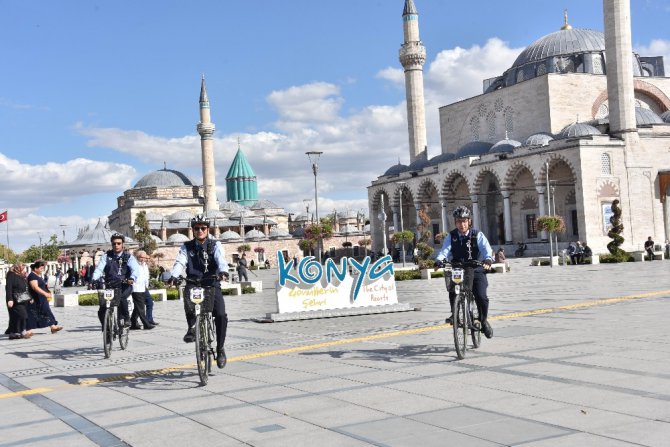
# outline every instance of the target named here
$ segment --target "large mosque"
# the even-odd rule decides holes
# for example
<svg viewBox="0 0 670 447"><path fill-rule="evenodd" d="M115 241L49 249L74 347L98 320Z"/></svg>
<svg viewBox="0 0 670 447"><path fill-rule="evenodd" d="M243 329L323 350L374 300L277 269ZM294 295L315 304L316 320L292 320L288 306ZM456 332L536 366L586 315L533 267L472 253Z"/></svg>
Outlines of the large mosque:
<svg viewBox="0 0 670 447"><path fill-rule="evenodd" d="M663 58L638 55L631 48L630 0L603 0L605 31L571 28L566 14L562 28L531 43L502 75L483 81L483 94L439 108L441 153L430 159L427 153L422 71L426 53L419 35L419 15L414 0L405 0L403 15L404 43L400 49L400 62L405 70L410 165L398 164L390 168L367 187L374 249L380 251L390 246L389 232L396 228L415 229L420 209L427 210L434 235L454 228L451 211L463 204L473 209L474 225L486 233L494 246L525 241L533 253L549 253L548 234L537 230L537 217L554 213L563 217L568 231L557 236L560 248L571 241L586 240L595 253L607 253L612 202L619 199L622 211L624 250L639 251L649 235L659 244L670 237L670 205L665 201L670 185L670 78L665 77Z"/></svg>

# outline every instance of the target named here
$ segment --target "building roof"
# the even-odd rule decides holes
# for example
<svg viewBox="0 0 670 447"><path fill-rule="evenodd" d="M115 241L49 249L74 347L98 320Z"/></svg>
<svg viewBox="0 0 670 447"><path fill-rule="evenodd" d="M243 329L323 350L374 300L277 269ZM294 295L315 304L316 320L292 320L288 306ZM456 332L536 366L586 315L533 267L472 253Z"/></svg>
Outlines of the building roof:
<svg viewBox="0 0 670 447"><path fill-rule="evenodd" d="M488 152L493 145L492 143L480 141L473 141L466 144L459 149L455 157L459 158L469 156L479 156L484 154Z"/></svg>
<svg viewBox="0 0 670 447"><path fill-rule="evenodd" d="M596 128L590 125L585 123L581 123L577 122L577 123L570 124L564 127L556 136L557 139L576 138L592 135L601 135L601 132Z"/></svg>
<svg viewBox="0 0 670 447"><path fill-rule="evenodd" d="M605 41L604 34L598 31L587 29L569 28L571 29L563 29L544 36L534 42L521 52L513 64L511 68L521 66L531 62L543 60L553 56L605 51Z"/></svg>
<svg viewBox="0 0 670 447"><path fill-rule="evenodd" d="M403 11L403 16L412 14L414 15L418 14L418 12L415 5L413 0L405 0L405 3Z"/></svg>
<svg viewBox="0 0 670 447"><path fill-rule="evenodd" d="M193 186L194 182L181 172L169 169L161 169L145 175L134 185L134 188L151 187L164 187L187 186Z"/></svg>
<svg viewBox="0 0 670 447"><path fill-rule="evenodd" d="M660 116L662 120L666 123L670 123L670 110L669 110L667 111L666 111Z"/></svg>
<svg viewBox="0 0 670 447"><path fill-rule="evenodd" d="M409 171L409 167L398 162L398 164L392 166L382 175L387 176L398 175L403 172Z"/></svg>
<svg viewBox="0 0 670 447"><path fill-rule="evenodd" d="M554 137L548 133L544 133L540 132L542 133L537 133L532 135L527 138L524 144L526 146L534 147L538 147L547 146L550 141L554 140Z"/></svg>
<svg viewBox="0 0 670 447"><path fill-rule="evenodd" d="M520 147L522 144L518 141L506 138L506 139L500 141L496 143L489 149L489 153L512 153L515 147Z"/></svg>
<svg viewBox="0 0 670 447"><path fill-rule="evenodd" d="M256 177L254 172L241 149L238 146L238 150L226 176L226 179L233 179L242 178L255 179Z"/></svg>
<svg viewBox="0 0 670 447"><path fill-rule="evenodd" d="M636 122L636 126L641 126L655 124L660 124L665 123L663 119L650 109L640 107L636 107L635 110Z"/></svg>
<svg viewBox="0 0 670 447"><path fill-rule="evenodd" d="M456 156L456 155L452 153L443 153L434 157L429 160L429 165L431 166L435 166L441 163L446 162L452 160L457 157Z"/></svg>

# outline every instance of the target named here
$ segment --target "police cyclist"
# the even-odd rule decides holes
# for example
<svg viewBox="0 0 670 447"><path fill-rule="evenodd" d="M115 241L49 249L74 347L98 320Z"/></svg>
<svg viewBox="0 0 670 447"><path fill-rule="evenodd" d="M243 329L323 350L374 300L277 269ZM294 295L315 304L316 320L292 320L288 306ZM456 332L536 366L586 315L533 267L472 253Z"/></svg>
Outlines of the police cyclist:
<svg viewBox="0 0 670 447"><path fill-rule="evenodd" d="M104 279L105 287L109 289L115 289L115 300L119 299L119 307L118 318L119 324L129 328L130 324L130 316L128 307L127 298L131 295L133 282L137 280L140 267L135 257L124 248L125 237L121 234L115 233L109 238L112 245L112 249L107 251L101 258L96 267L92 277L93 282ZM98 312L98 316L102 326L107 305L101 303Z"/></svg>
<svg viewBox="0 0 670 447"><path fill-rule="evenodd" d="M221 279L228 276L228 265L225 259L225 253L219 242L209 237L210 220L200 214L190 220L194 235L194 239L183 244L176 257L170 282L174 283L185 271L187 279L198 281L201 287L212 287L214 292L213 314L216 328L217 348L217 368L223 368L227 362L224 346L228 320L225 308L225 303L221 292L220 283ZM193 303L189 299L184 299L184 306L188 329L183 339L187 343L195 342L195 323L196 317ZM187 282L184 292L184 296L189 296L190 290L194 286L191 282Z"/></svg>
<svg viewBox="0 0 670 447"><path fill-rule="evenodd" d="M441 249L436 257L437 261L442 262L446 260L462 263L467 261L474 260L481 261L484 267L476 267L473 272L472 284L470 286L474 296L481 320L482 330L487 338L491 338L494 332L487 320L489 301L487 295L488 282L483 270L489 270L493 261L493 254L492 249L486 237L481 231L471 228L472 221L470 211L466 206L460 206L454 210L453 215L457 227L447 235ZM446 319L446 323L453 324L453 312L455 297L454 293L450 290L449 298L452 315Z"/></svg>

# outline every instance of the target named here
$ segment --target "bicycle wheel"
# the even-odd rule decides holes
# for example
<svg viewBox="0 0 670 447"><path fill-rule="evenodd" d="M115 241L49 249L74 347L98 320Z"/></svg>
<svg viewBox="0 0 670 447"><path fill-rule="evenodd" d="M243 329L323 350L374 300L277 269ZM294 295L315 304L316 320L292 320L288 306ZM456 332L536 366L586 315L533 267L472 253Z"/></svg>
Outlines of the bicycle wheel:
<svg viewBox="0 0 670 447"><path fill-rule="evenodd" d="M472 292L468 290L467 292L468 296L467 300L468 304L469 312L470 332L472 339L473 347L478 348L481 344L481 323L478 309Z"/></svg>
<svg viewBox="0 0 670 447"><path fill-rule="evenodd" d="M113 323L114 313L112 308L107 308L103 320L103 342L104 354L105 358L109 358L111 356L113 336Z"/></svg>
<svg viewBox="0 0 670 447"><path fill-rule="evenodd" d="M119 325L117 321L118 329L120 346L123 351L127 348L129 337L129 331L130 333L129 327L125 327L124 323Z"/></svg>
<svg viewBox="0 0 670 447"><path fill-rule="evenodd" d="M208 374L211 374L213 361L215 358L215 354L213 350L212 345L214 338L213 325L211 313L208 314L206 319L207 323L206 325L207 327L207 370Z"/></svg>
<svg viewBox="0 0 670 447"><path fill-rule="evenodd" d="M199 315L196 315L195 332L196 341L195 345L196 353L196 362L200 381L203 386L207 384L208 380L208 370L207 365L209 357L207 338L208 338L207 325L206 319Z"/></svg>
<svg viewBox="0 0 670 447"><path fill-rule="evenodd" d="M454 334L454 341L458 359L462 359L465 358L467 338L467 332L468 328L465 301L465 296L460 293L456 300L453 328Z"/></svg>

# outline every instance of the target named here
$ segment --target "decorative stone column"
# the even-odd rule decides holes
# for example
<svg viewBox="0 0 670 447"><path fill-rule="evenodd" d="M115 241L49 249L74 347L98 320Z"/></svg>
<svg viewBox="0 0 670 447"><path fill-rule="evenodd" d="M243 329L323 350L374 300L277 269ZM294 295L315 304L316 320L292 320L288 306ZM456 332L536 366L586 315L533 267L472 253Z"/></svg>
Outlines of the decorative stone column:
<svg viewBox="0 0 670 447"><path fill-rule="evenodd" d="M394 232L399 232L400 230L399 217L399 207L397 206L393 206L392 208L393 218Z"/></svg>
<svg viewBox="0 0 670 447"><path fill-rule="evenodd" d="M478 203L478 196L479 195L475 194L470 196L471 197L472 205L472 226L477 229L480 227L480 219Z"/></svg>
<svg viewBox="0 0 670 447"><path fill-rule="evenodd" d="M505 240L507 245L513 244L512 227L511 218L510 191L504 190L501 193L503 197L504 211L504 220Z"/></svg>
<svg viewBox="0 0 670 447"><path fill-rule="evenodd" d="M536 190L538 194L539 212L540 216L546 215L546 211L545 204L546 203L545 196L546 187L542 186L536 185ZM541 240L544 242L548 241L548 235L547 231L542 230L541 233Z"/></svg>
<svg viewBox="0 0 670 447"><path fill-rule="evenodd" d="M446 197L440 197L439 199L441 207L441 231L445 233L449 231L448 228L448 203Z"/></svg>
<svg viewBox="0 0 670 447"><path fill-rule="evenodd" d="M421 204L419 201L415 201L414 204L416 215L416 230L415 232L417 240L417 242L420 237L420 234L418 229L419 227L422 223L419 212L420 212L421 208Z"/></svg>

